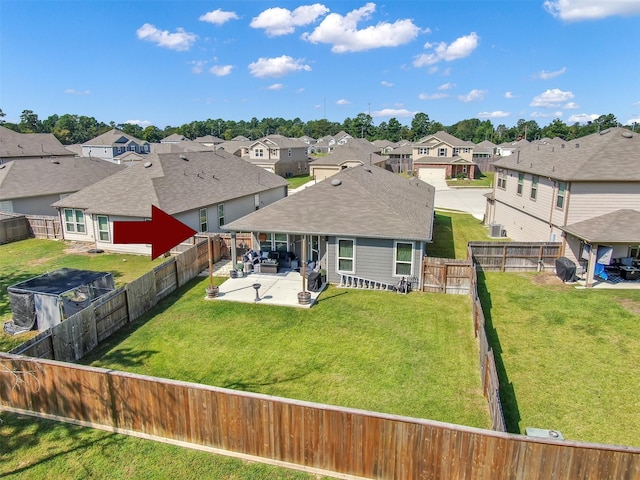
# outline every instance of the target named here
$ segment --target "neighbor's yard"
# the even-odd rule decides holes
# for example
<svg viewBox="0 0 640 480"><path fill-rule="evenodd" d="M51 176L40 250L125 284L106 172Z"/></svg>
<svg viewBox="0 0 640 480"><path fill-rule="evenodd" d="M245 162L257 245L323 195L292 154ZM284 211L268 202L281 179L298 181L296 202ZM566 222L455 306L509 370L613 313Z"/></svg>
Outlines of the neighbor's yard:
<svg viewBox="0 0 640 480"><path fill-rule="evenodd" d="M29 239L21 241L0 245L0 323L3 324L11 319L11 311L7 291L7 287L34 277L63 267L112 272L117 287L140 276L165 260L161 258L151 261L150 257L134 255L71 253L75 251L72 243L68 242L37 239ZM0 331L0 351L7 351L24 342L27 334L14 337Z"/></svg>

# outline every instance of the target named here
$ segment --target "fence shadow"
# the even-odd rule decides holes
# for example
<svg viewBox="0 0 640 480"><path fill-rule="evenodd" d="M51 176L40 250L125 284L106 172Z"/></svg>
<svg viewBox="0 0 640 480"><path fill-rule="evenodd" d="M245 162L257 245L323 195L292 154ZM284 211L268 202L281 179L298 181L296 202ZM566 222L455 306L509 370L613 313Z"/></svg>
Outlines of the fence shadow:
<svg viewBox="0 0 640 480"><path fill-rule="evenodd" d="M485 330L488 342L493 351L495 363L500 385L500 396L506 428L508 433L520 433L520 423L521 419L514 387L508 376L502 357L502 349L498 334L492 322L491 307L491 297L486 284L485 274L478 269L477 274L477 293L483 309L485 321Z"/></svg>

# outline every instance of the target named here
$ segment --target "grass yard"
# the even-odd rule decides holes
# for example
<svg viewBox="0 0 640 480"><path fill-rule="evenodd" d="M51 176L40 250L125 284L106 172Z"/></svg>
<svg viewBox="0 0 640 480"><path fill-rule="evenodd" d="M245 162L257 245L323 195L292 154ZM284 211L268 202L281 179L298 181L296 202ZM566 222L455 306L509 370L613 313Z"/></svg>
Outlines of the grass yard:
<svg viewBox="0 0 640 480"><path fill-rule="evenodd" d="M137 255L68 253L64 251L73 245L68 242L37 239L29 239L0 246L0 324L11 320L11 311L7 291L7 287L38 275L64 267L71 268L111 272L118 287L140 276L165 260L161 258L151 261L149 257ZM38 332L31 332L16 336L10 336L0 330L0 351L7 351L21 343Z"/></svg>
<svg viewBox="0 0 640 480"><path fill-rule="evenodd" d="M426 245L426 249L429 256L435 257L463 259L467 259L467 244L471 241L499 241L504 239L497 239L489 237L487 227L483 225L481 221L469 214L444 212L436 212L434 226L433 243Z"/></svg>
<svg viewBox="0 0 640 480"><path fill-rule="evenodd" d="M487 172L485 173L480 173L477 177L472 180L468 179L451 179L447 180L447 184L452 187L474 187L491 188L493 185L494 173Z"/></svg>
<svg viewBox="0 0 640 480"><path fill-rule="evenodd" d="M485 310L489 340L493 347L500 376L503 405L509 431L522 434L527 426L560 430L566 439L640 447L640 328L640 290L585 290L562 284L554 275L541 274L487 273L479 278L479 291Z"/></svg>
<svg viewBox="0 0 640 480"><path fill-rule="evenodd" d="M485 428L489 426L488 410L481 391L477 360L477 347L470 318L470 304L467 297L416 293L406 296L388 292L355 291L331 287L321 295L319 304L310 309L224 302L207 302L202 299L208 279L199 278L161 302L155 310L116 334L82 361L95 366L309 401L437 420Z"/></svg>
<svg viewBox="0 0 640 480"><path fill-rule="evenodd" d="M289 183L289 188L293 189L297 188L310 181L313 180L313 176L309 175L303 175L301 176L296 176L286 179Z"/></svg>

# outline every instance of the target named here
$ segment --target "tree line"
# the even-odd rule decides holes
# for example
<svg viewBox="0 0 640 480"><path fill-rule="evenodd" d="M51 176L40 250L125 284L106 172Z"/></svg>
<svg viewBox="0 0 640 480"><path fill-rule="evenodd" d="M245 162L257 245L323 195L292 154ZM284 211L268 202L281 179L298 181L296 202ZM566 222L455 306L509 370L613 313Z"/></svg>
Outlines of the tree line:
<svg viewBox="0 0 640 480"><path fill-rule="evenodd" d="M352 118L346 118L342 123L329 121L325 119L304 121L299 118L288 120L279 117L236 121L220 119L210 119L190 122L177 127L167 126L162 129L152 125L144 127L136 124L108 122L108 124L87 116L71 114L52 115L42 121L32 110L23 110L19 123L4 122L4 114L0 108L0 125L21 133L52 133L64 145L83 143L114 128L118 129L129 135L154 144L172 134L177 133L190 139L210 135L226 140L241 136L254 140L270 134L280 134L287 137L299 138L305 135L317 139L343 131L355 138L365 138L370 141L385 140L396 142L403 140L416 141L429 134L444 131L460 139L477 143L487 140L497 144L525 139L529 141L546 137L552 138L559 137L566 141L585 136L604 129L621 125L613 114L607 114L585 124L576 123L569 125L557 118L542 128L535 120L518 120L515 126L508 127L503 124L495 126L490 120L466 119L449 126L429 118L428 114L421 112L414 115L410 125L403 125L394 117L375 125L371 116L363 112Z"/></svg>

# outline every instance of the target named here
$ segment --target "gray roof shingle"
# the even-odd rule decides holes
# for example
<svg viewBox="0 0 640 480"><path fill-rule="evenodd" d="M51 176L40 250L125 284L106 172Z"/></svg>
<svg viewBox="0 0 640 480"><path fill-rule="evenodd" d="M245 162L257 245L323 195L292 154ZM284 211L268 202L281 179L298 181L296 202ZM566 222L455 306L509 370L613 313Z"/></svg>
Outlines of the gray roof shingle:
<svg viewBox="0 0 640 480"><path fill-rule="evenodd" d="M74 153L66 149L53 134L25 134L13 131L5 127L0 126L0 158L7 157L38 157L61 156L74 156Z"/></svg>
<svg viewBox="0 0 640 480"><path fill-rule="evenodd" d="M18 161L10 162L0 167L0 200L6 200L72 192L76 192L117 172L127 167L103 160L78 157L59 157L53 162L48 159L26 159Z"/></svg>
<svg viewBox="0 0 640 480"><path fill-rule="evenodd" d="M407 179L375 166L359 166L343 170L330 178L254 212L225 226L229 231L258 231L323 235L342 235L360 237L431 241L435 188L415 178Z"/></svg>
<svg viewBox="0 0 640 480"><path fill-rule="evenodd" d="M83 146L104 146L123 145L133 141L140 146L149 142L138 139L115 128L83 143Z"/></svg>
<svg viewBox="0 0 640 480"><path fill-rule="evenodd" d="M640 212L629 209L622 209L561 228L566 232L586 241L590 243L631 243L636 244L640 243Z"/></svg>
<svg viewBox="0 0 640 480"><path fill-rule="evenodd" d="M371 143L364 144L357 141L351 141L348 143L340 145L336 145L332 151L328 155L316 158L313 162L313 165L330 166L337 166L349 161L359 161L365 164L380 164L385 162L385 158L374 152L377 150Z"/></svg>
<svg viewBox="0 0 640 480"><path fill-rule="evenodd" d="M558 145L538 145L532 144L496 161L494 165L498 168L505 168L566 181L640 181L640 135L625 129L616 127Z"/></svg>
<svg viewBox="0 0 640 480"><path fill-rule="evenodd" d="M96 213L140 217L149 217L152 204L170 214L175 214L288 185L284 179L223 151L215 152L200 152L161 154L150 154L145 162L131 166L120 172L55 203L54 206L86 209L90 213Z"/></svg>

